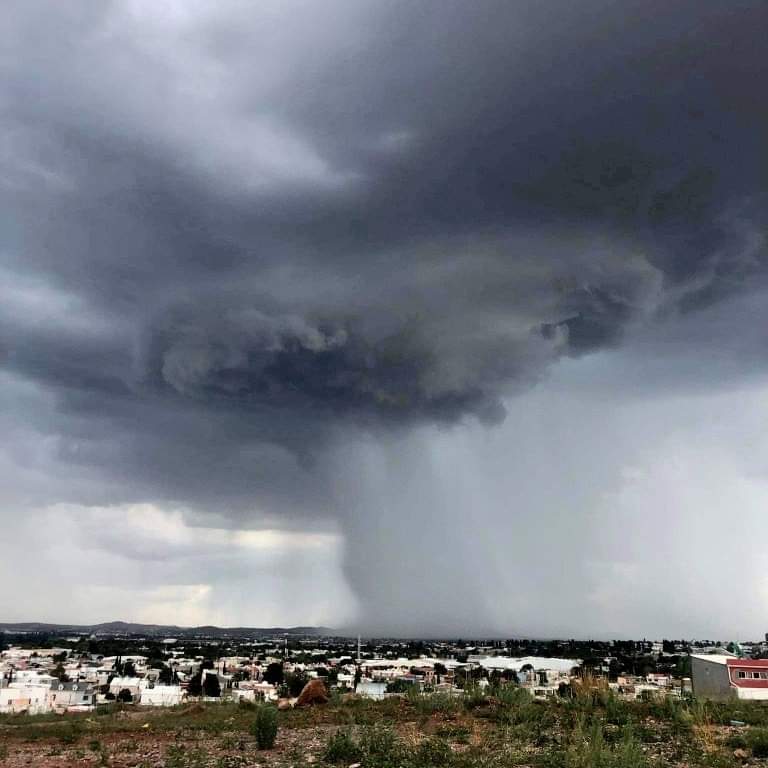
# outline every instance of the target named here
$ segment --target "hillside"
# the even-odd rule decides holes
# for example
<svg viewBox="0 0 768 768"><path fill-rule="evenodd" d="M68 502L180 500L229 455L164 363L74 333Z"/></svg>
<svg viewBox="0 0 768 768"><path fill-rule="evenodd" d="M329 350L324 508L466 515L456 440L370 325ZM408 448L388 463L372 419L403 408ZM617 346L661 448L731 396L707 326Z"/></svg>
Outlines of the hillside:
<svg viewBox="0 0 768 768"><path fill-rule="evenodd" d="M335 696L327 705L278 712L279 729L273 749L258 750L252 730L257 712L253 706L194 703L170 710L118 708L72 716L0 716L0 764L5 768L71 768L85 765L121 768L242 768L249 766L358 766L365 768L504 768L515 765L548 768L653 768L657 766L727 768L768 765L768 710L757 703L706 704L669 699L657 702L624 702L601 690L589 690L569 699L533 701L524 690L511 687L486 695L475 692L461 697L416 694L377 701Z"/></svg>

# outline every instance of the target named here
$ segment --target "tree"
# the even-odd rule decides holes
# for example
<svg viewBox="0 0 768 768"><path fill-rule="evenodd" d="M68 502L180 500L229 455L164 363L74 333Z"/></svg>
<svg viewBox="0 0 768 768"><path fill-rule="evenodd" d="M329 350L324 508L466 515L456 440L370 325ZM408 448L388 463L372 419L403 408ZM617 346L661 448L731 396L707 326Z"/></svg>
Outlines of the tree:
<svg viewBox="0 0 768 768"><path fill-rule="evenodd" d="M122 675L125 677L136 677L136 671L134 661L129 660L124 663L122 670Z"/></svg>
<svg viewBox="0 0 768 768"><path fill-rule="evenodd" d="M264 673L263 678L265 681L273 685L279 685L283 683L284 677L282 664L275 662L268 665Z"/></svg>
<svg viewBox="0 0 768 768"><path fill-rule="evenodd" d="M292 697L297 697L301 692L308 681L308 678L305 672L301 671L296 671L285 676L285 683L287 686L289 695Z"/></svg>
<svg viewBox="0 0 768 768"><path fill-rule="evenodd" d="M396 679L389 682L386 687L386 693L407 693L413 689L414 683L401 679Z"/></svg>
<svg viewBox="0 0 768 768"><path fill-rule="evenodd" d="M175 675L173 671L169 667L165 666L160 670L158 678L158 683L165 685L169 685L173 684Z"/></svg>
<svg viewBox="0 0 768 768"><path fill-rule="evenodd" d="M117 700L124 703L130 703L133 701L133 697L129 689L125 688L118 693Z"/></svg>
<svg viewBox="0 0 768 768"><path fill-rule="evenodd" d="M201 673L198 672L190 678L188 685L187 691L190 696L201 696L203 691L202 688L202 684Z"/></svg>
<svg viewBox="0 0 768 768"><path fill-rule="evenodd" d="M217 674L207 674L203 681L203 692L206 697L221 697L221 689Z"/></svg>

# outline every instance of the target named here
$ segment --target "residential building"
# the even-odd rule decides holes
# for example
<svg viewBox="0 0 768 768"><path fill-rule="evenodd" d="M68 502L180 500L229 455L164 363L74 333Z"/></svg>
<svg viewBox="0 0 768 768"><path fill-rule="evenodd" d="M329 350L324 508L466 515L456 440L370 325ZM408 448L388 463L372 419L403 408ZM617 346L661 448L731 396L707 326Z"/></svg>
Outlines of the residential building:
<svg viewBox="0 0 768 768"><path fill-rule="evenodd" d="M155 685L151 687L144 687L140 691L138 704L146 706L175 706L181 703L184 695L180 686L176 685Z"/></svg>
<svg viewBox="0 0 768 768"><path fill-rule="evenodd" d="M18 713L25 712L29 714L42 714L50 711L50 705L48 699L49 687L41 685L30 685L22 683L11 683L9 687L0 688L0 713Z"/></svg>
<svg viewBox="0 0 768 768"><path fill-rule="evenodd" d="M719 700L734 698L760 700L768 700L768 659L753 660L718 654L691 654L691 665L693 694L698 697Z"/></svg>
<svg viewBox="0 0 768 768"><path fill-rule="evenodd" d="M92 707L95 703L95 691L93 687L85 683L71 682L63 683L59 681L52 683L48 691L48 701L51 709L61 712L76 707Z"/></svg>

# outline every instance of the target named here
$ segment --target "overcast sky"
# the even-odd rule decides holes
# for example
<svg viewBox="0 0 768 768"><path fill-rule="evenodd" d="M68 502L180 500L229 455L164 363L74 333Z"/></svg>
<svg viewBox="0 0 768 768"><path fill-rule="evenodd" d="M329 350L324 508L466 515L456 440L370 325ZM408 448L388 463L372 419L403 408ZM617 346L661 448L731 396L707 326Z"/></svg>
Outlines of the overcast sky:
<svg viewBox="0 0 768 768"><path fill-rule="evenodd" d="M9 0L0 31L0 542L0 620L113 621L252 626L324 624L366 634L758 637L768 630L768 196L767 6L763 0L421 0L73 0Z"/></svg>

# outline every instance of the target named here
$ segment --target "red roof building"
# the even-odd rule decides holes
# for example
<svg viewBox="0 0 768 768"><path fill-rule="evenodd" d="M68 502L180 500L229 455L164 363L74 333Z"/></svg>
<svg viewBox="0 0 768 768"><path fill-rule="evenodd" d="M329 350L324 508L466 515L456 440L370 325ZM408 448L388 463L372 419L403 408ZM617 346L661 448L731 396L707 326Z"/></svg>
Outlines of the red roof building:
<svg viewBox="0 0 768 768"><path fill-rule="evenodd" d="M745 659L722 655L705 655L691 654L693 692L696 697L721 700L733 698L744 699L768 700L768 660Z"/></svg>

